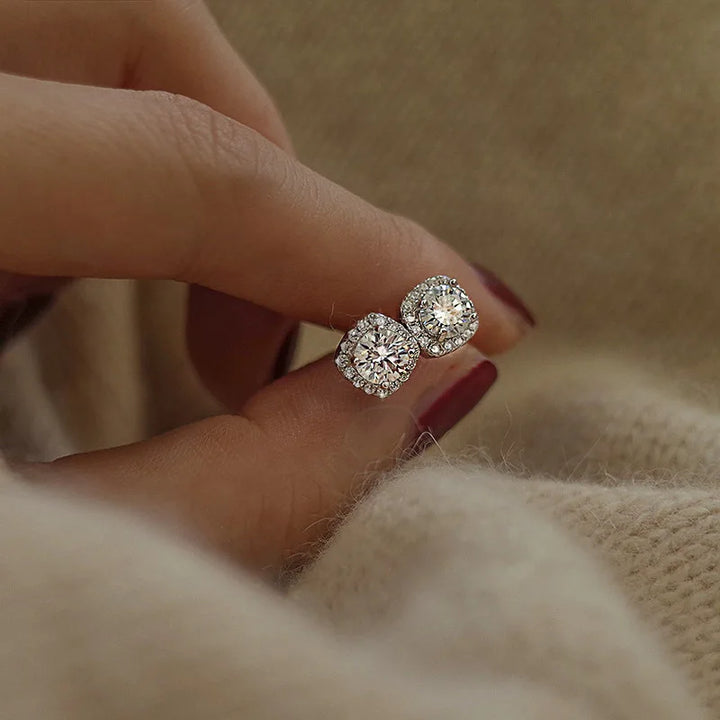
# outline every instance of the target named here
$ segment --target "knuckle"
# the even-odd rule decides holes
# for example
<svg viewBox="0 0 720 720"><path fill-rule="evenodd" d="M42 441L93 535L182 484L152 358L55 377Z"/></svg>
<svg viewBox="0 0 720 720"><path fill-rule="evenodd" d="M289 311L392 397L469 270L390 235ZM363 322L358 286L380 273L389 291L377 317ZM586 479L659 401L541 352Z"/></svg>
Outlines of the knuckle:
<svg viewBox="0 0 720 720"><path fill-rule="evenodd" d="M190 165L196 169L217 172L230 166L233 171L229 177L242 178L255 174L258 167L263 165L268 153L260 136L249 128L197 101L181 95L159 91L148 92L153 116L160 129L172 140L176 148Z"/></svg>
<svg viewBox="0 0 720 720"><path fill-rule="evenodd" d="M218 138L222 137L222 132L219 126L219 116L209 107L199 102L181 95L160 91L152 91L146 96L151 108L151 115L165 137L171 140L184 157L191 158L199 153L201 158L208 149L213 152Z"/></svg>
<svg viewBox="0 0 720 720"><path fill-rule="evenodd" d="M143 93L147 111L145 116L169 165L179 171L176 176L177 180L184 183L184 193L191 216L199 225L219 205L229 205L262 176L271 176L273 159L267 143L254 131L198 101L176 94L159 91ZM187 252L178 254L178 266L172 274L179 279L192 278L212 261L201 245L202 229L189 227L187 231Z"/></svg>

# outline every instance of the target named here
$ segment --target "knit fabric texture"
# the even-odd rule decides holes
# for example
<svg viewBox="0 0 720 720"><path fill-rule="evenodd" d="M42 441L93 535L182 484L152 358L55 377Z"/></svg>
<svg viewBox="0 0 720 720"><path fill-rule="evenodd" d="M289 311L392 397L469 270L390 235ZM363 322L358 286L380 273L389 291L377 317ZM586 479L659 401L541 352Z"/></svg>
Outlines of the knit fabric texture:
<svg viewBox="0 0 720 720"><path fill-rule="evenodd" d="M0 510L0 717L16 720L223 719L614 719L693 720L720 716L720 579L719 260L720 55L718 7L704 0L508 2L497 0L364 0L310 0L306 2L213 0L212 7L230 38L275 95L304 162L375 203L414 218L515 287L539 317L539 329L499 363L501 380L476 410L425 457L394 473L351 511L320 556L284 594L139 517L21 483L3 467ZM0 436L6 455L40 459L139 439L216 411L186 359L183 338L183 287L171 283L86 281L73 286L44 320L0 358ZM302 339L301 362L331 349L337 336L311 327Z"/></svg>

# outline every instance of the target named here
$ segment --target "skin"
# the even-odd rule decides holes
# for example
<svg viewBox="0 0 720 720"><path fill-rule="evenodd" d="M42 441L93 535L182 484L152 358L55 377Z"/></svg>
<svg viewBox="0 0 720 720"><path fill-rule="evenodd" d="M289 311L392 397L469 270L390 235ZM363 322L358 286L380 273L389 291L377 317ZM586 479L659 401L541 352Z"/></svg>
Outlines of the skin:
<svg viewBox="0 0 720 720"><path fill-rule="evenodd" d="M331 519L357 492L366 468L382 466L408 446L415 417L486 355L508 350L526 331L522 321L487 290L466 260L418 225L370 205L297 161L280 117L266 91L222 36L204 4L190 0L96 3L0 1L0 302L26 297L80 277L177 279L190 285L187 330L188 350L202 378L229 412L134 445L23 467L28 478L85 491L166 519L249 566L274 570L322 535ZM371 310L394 315L404 294L419 281L440 272L456 277L470 294L483 321L471 347L418 366L411 380L386 402L365 396L340 377L329 356L269 384L265 384L285 338L300 319L344 330Z"/></svg>

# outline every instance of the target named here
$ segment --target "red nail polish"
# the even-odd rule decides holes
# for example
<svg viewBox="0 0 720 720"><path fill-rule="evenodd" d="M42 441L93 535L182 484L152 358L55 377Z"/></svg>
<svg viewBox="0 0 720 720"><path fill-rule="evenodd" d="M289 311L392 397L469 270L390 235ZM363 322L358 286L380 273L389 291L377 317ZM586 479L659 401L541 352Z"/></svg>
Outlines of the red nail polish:
<svg viewBox="0 0 720 720"><path fill-rule="evenodd" d="M494 295L505 304L520 314L525 321L532 327L536 326L536 321L533 315L522 300L501 280L491 271L484 267L476 263L472 263L473 266L483 283L488 289Z"/></svg>
<svg viewBox="0 0 720 720"><path fill-rule="evenodd" d="M492 386L498 375L496 366L490 360L484 360L473 368L440 396L420 417L417 422L418 434L418 440L415 445L416 449L421 450L433 442L439 439L475 407Z"/></svg>

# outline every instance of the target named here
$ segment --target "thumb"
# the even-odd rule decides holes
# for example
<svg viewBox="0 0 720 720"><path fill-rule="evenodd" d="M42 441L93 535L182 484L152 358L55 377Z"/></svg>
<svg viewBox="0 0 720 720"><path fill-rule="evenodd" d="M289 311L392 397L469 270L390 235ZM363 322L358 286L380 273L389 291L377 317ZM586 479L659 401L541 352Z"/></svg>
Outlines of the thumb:
<svg viewBox="0 0 720 720"><path fill-rule="evenodd" d="M498 375L493 364L469 345L452 355L419 364L410 380L390 398L382 400L362 394L339 375L331 357L323 358L288 375L263 389L249 402L243 415L214 417L132 445L64 458L52 463L27 467L29 477L86 492L168 521L253 568L278 571L288 559L322 539L342 510L383 470L442 435L476 405Z"/></svg>

